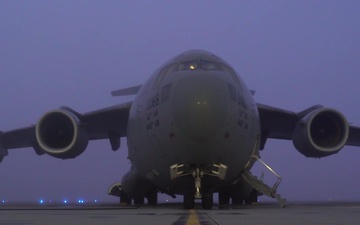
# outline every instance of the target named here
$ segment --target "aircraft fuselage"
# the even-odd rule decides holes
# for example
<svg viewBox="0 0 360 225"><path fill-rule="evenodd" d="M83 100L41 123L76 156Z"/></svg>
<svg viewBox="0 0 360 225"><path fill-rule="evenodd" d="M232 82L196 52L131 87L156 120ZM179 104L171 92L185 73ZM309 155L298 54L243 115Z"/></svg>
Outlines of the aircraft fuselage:
<svg viewBox="0 0 360 225"><path fill-rule="evenodd" d="M133 173L169 194L184 194L189 188L193 188L196 169L201 177L201 193L214 192L230 184L239 178L254 151L258 150L260 135L260 124L256 104L251 93L243 82L226 62L206 51L193 50L184 53L167 62L151 76L141 88L132 105L130 111L127 134L129 151L128 156L132 164L129 174ZM124 185L125 192L131 192L135 190L127 190ZM217 175L220 170L222 176Z"/></svg>

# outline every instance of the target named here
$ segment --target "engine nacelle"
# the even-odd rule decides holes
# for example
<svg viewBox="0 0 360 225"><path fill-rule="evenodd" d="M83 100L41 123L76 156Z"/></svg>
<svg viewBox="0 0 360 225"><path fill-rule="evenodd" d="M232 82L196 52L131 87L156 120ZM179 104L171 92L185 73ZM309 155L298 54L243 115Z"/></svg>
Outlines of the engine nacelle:
<svg viewBox="0 0 360 225"><path fill-rule="evenodd" d="M50 155L57 158L65 159L74 158L78 156L83 153L86 148L88 144L89 139L87 133L86 127L82 125L80 119L73 113L69 111L63 109L59 109L48 112L42 116L36 126L36 138L39 146L41 150Z"/></svg>
<svg viewBox="0 0 360 225"><path fill-rule="evenodd" d="M307 157L316 157L318 158L331 155L337 153L346 143L348 138L349 132L349 126L347 121L345 117L339 112L335 110L331 109L324 108L320 108L311 112L304 117L296 126L293 132L293 142L296 149L301 153Z"/></svg>

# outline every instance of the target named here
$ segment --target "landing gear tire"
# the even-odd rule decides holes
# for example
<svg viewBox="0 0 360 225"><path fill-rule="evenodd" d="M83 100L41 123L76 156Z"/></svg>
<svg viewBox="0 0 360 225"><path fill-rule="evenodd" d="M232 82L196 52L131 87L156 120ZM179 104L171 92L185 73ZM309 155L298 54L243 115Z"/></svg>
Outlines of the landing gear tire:
<svg viewBox="0 0 360 225"><path fill-rule="evenodd" d="M219 207L220 209L224 209L229 208L230 196L230 192L226 190L224 191L219 191L218 197L219 203Z"/></svg>
<svg viewBox="0 0 360 225"><path fill-rule="evenodd" d="M121 189L120 194L120 205L131 205L131 198L128 197L126 193L124 193Z"/></svg>
<svg viewBox="0 0 360 225"><path fill-rule="evenodd" d="M245 204L250 205L250 204L254 204L255 202L255 205L258 201L258 194L256 190L254 189L250 194L248 198L245 199Z"/></svg>
<svg viewBox="0 0 360 225"><path fill-rule="evenodd" d="M144 197L134 197L134 203L136 206L140 206L144 205Z"/></svg>
<svg viewBox="0 0 360 225"><path fill-rule="evenodd" d="M194 207L195 198L194 197L194 191L192 190L187 190L187 192L186 190L184 194L183 198L184 197L183 201L184 207L184 209L193 209Z"/></svg>
<svg viewBox="0 0 360 225"><path fill-rule="evenodd" d="M207 209L212 209L213 205L213 193L211 192L205 192L202 196L202 205L203 209L209 210Z"/></svg>
<svg viewBox="0 0 360 225"><path fill-rule="evenodd" d="M149 192L146 197L149 205L156 205L158 200L157 192L156 191L154 192Z"/></svg>
<svg viewBox="0 0 360 225"><path fill-rule="evenodd" d="M243 205L244 201L244 199L238 196L232 196L232 204L237 206L242 205Z"/></svg>
<svg viewBox="0 0 360 225"><path fill-rule="evenodd" d="M230 192L227 187L225 190L219 191L219 196L218 194L219 202L219 208L222 209L228 209L230 206Z"/></svg>

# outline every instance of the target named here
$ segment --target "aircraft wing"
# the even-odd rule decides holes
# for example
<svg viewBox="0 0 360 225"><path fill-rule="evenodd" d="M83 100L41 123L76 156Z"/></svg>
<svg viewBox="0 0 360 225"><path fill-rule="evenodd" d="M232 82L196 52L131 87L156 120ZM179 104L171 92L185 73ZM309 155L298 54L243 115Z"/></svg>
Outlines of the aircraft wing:
<svg viewBox="0 0 360 225"><path fill-rule="evenodd" d="M134 86L127 88L121 89L113 91L111 93L112 96L119 96L136 95L138 93L142 86L143 85L136 85L138 86Z"/></svg>
<svg viewBox="0 0 360 225"><path fill-rule="evenodd" d="M316 105L304 110L304 111L298 113L262 104L258 103L257 105L260 119L261 127L261 144L260 149L263 149L266 141L269 138L280 139L293 140L296 129L298 124L302 124L306 125L309 119L313 114L320 113L325 112L323 111L334 113L331 115L337 115L338 112L333 110L327 109L320 105ZM346 145L355 146L360 146L360 128L353 126L348 126L348 136L345 142ZM338 117L341 118L342 115Z"/></svg>
<svg viewBox="0 0 360 225"><path fill-rule="evenodd" d="M360 146L360 129L359 127L351 126L348 128L350 129L349 132L349 137L346 144L350 146Z"/></svg>
<svg viewBox="0 0 360 225"><path fill-rule="evenodd" d="M0 152L1 150L2 149L9 149L18 148L31 147L36 143L35 130L35 126L33 125L31 126L30 126L14 130L2 133L0 133Z"/></svg>
<svg viewBox="0 0 360 225"><path fill-rule="evenodd" d="M117 150L120 146L120 137L126 136L127 125L129 113L132 103L133 102L128 102L122 104L82 114L79 113L67 107L62 107L55 112L62 112L63 116L74 117L70 120L78 123L74 125L80 126L76 130L86 130L86 140L109 139L113 150ZM0 162L2 161L3 157L7 155L9 149L33 147L37 154L41 155L45 153L39 144L39 140L37 136L36 125L31 125L31 126L0 133ZM56 130L57 134L63 130ZM82 135L74 135L78 137ZM43 117L47 115L46 113ZM85 146L86 148L87 142Z"/></svg>
<svg viewBox="0 0 360 225"><path fill-rule="evenodd" d="M129 113L130 107L131 109L132 102L128 102L126 103L106 108L91 112L83 114L81 117L81 121L86 124L89 137L90 140L102 139L109 138L109 134L114 135L118 137L122 137L126 136L126 132Z"/></svg>

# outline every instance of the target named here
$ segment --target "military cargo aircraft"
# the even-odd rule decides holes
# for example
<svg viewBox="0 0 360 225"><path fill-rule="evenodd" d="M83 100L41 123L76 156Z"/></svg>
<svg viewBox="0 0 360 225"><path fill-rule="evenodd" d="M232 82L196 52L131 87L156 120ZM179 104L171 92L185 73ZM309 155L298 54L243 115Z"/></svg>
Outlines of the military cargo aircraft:
<svg viewBox="0 0 360 225"><path fill-rule="evenodd" d="M253 93L230 65L216 55L204 50L191 50L183 53L169 60L150 76L144 84L111 92L113 96L135 95L134 101L82 114L68 107L62 107L45 113L36 124L18 129L2 132L0 136L0 162L7 155L9 149L32 147L38 155L46 154L61 159L75 158L84 152L90 140L108 139L113 150L119 149L121 137L127 138L128 158L132 165L120 182L110 186L108 193L120 197L120 203L142 205L145 198L149 204L157 204L157 193L161 192L172 196L183 195L184 208L189 209L194 207L194 201L200 198L204 209L211 209L213 205L213 193L219 193L219 204L226 207L229 203L236 204L250 203L256 201L259 194L264 194L279 200L280 204L285 205L285 200L275 191L281 179L271 168L264 163L279 179L271 188L251 174L250 170L256 161L262 162L259 155L268 138L292 140L295 148L304 156L319 158L338 153L345 145L360 146L360 128L349 125L345 117L336 110L317 105L308 108L300 112L293 112L258 103L254 100Z"/></svg>

